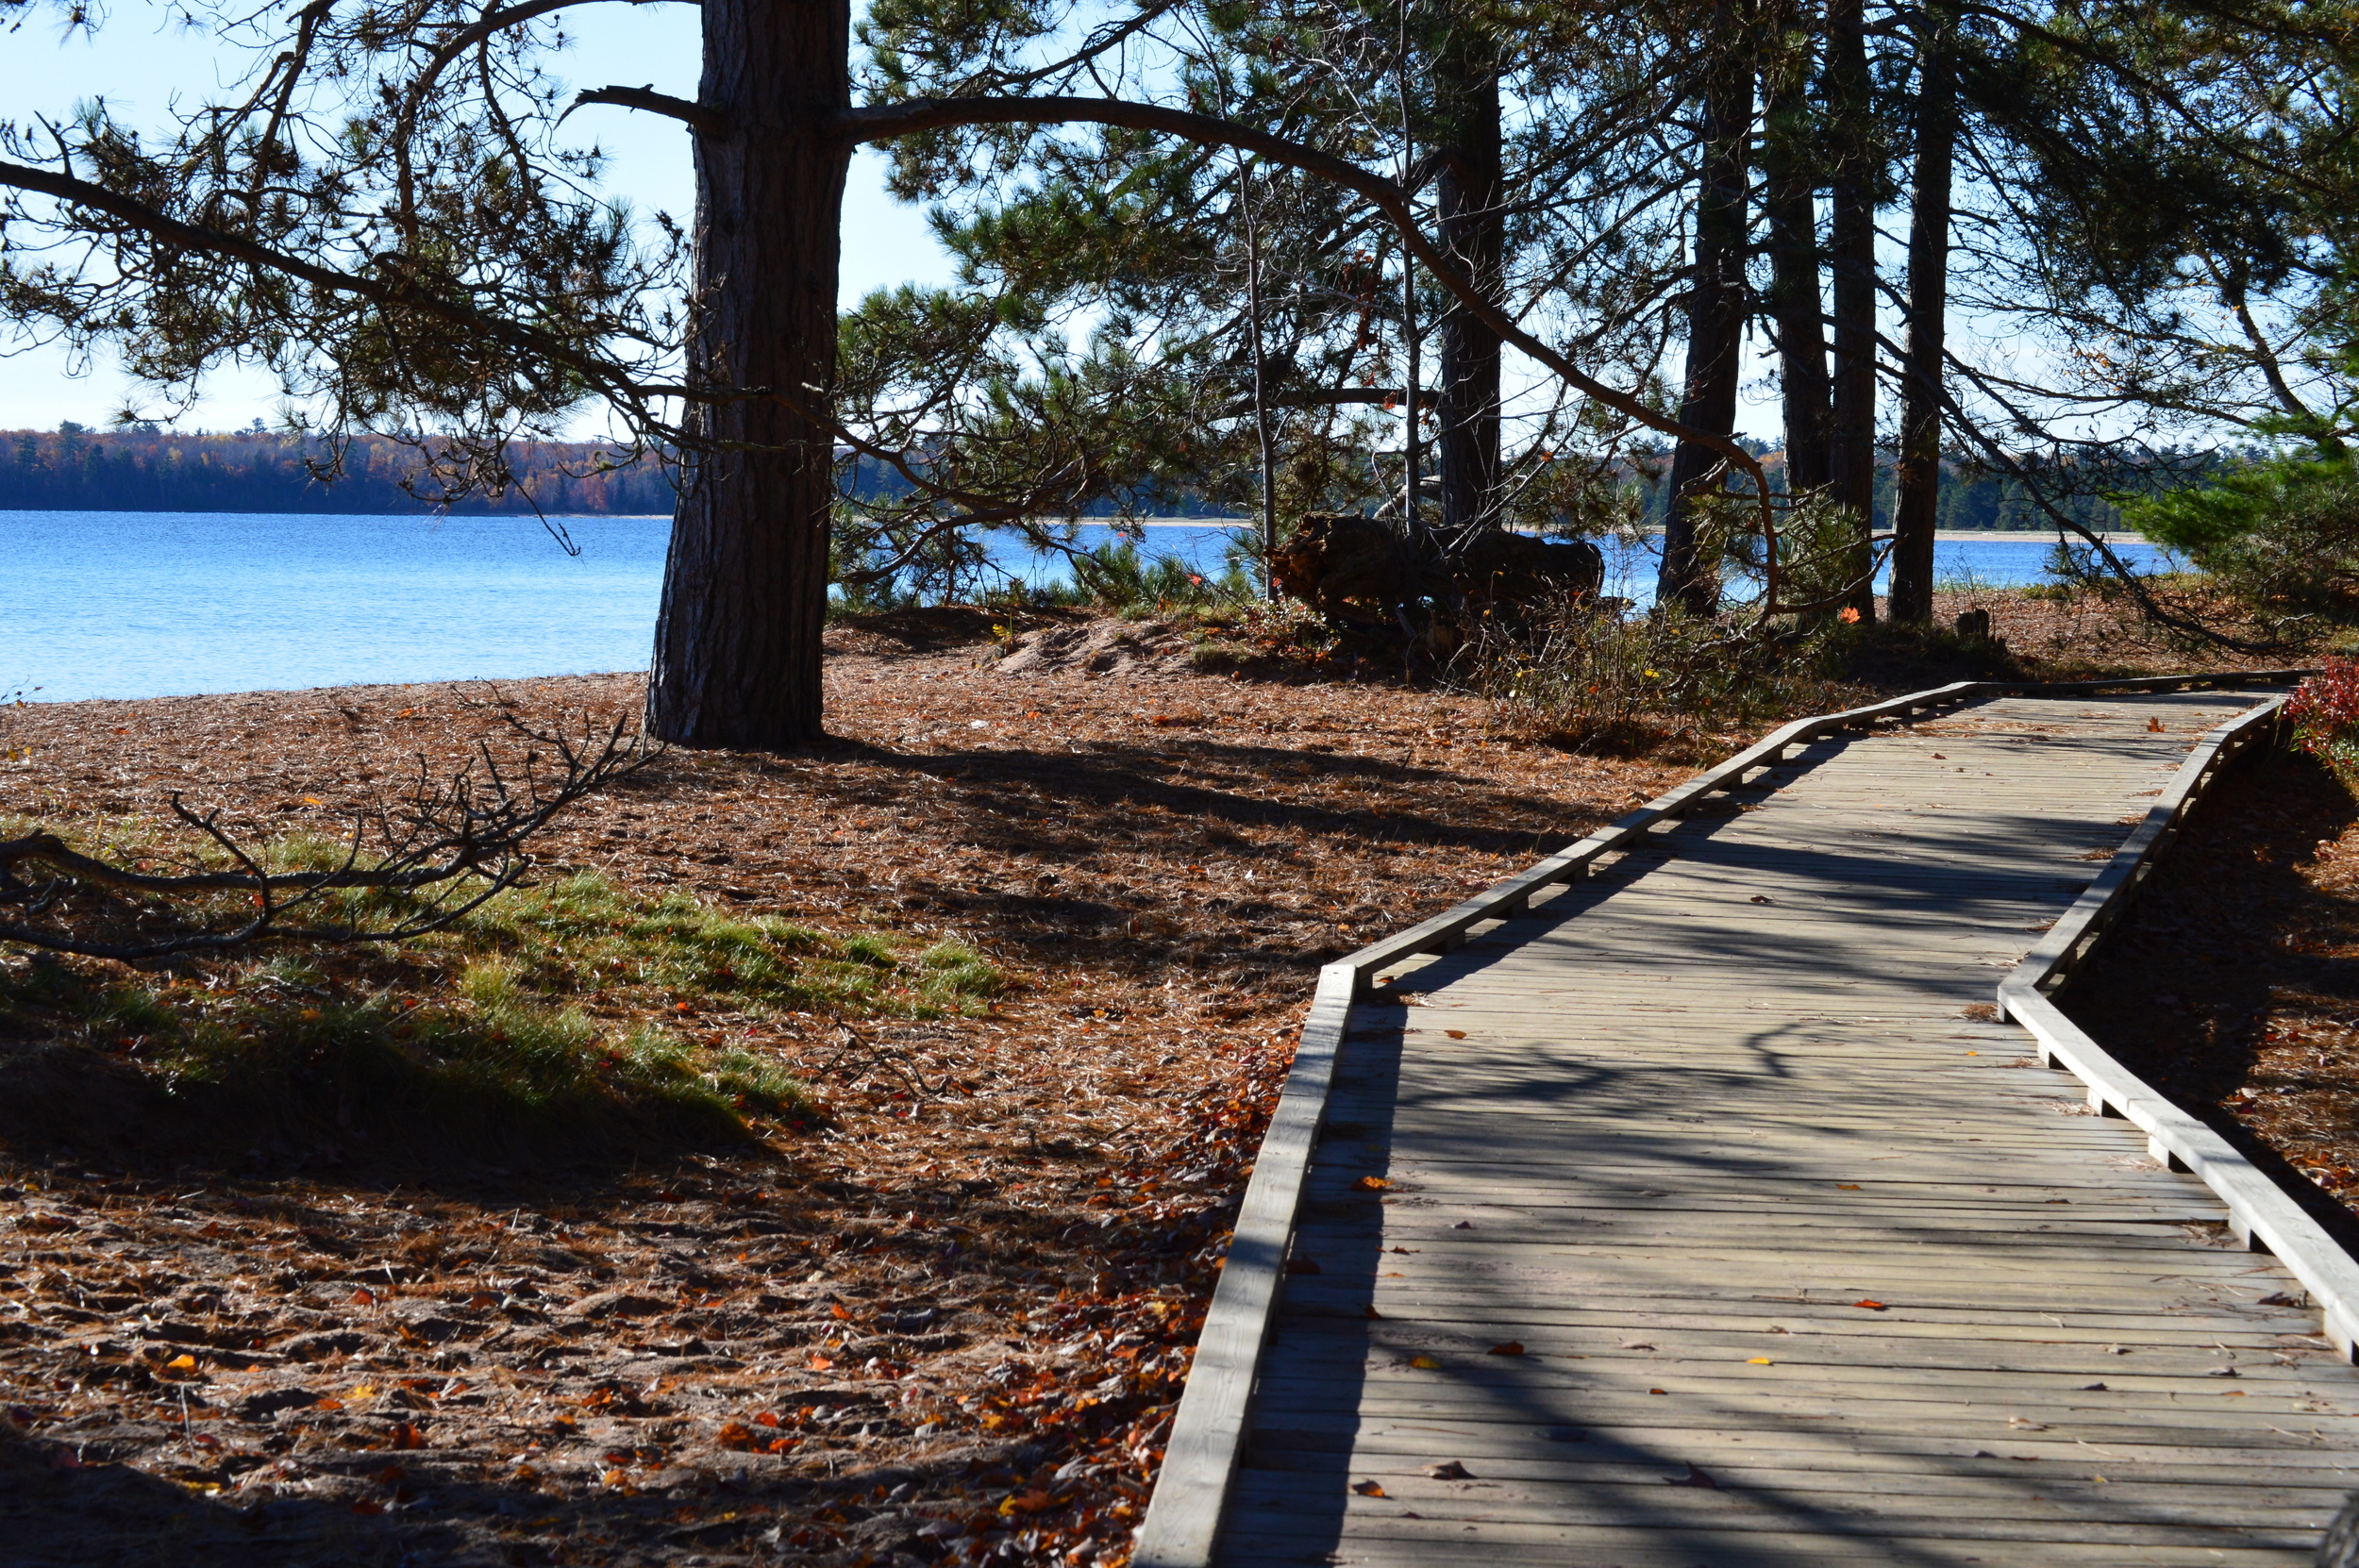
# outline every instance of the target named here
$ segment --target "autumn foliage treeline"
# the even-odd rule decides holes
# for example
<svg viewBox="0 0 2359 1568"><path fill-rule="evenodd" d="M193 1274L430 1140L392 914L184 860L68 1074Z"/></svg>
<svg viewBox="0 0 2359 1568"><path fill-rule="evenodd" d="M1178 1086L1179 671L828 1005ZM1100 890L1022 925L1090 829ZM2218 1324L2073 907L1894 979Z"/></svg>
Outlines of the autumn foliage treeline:
<svg viewBox="0 0 2359 1568"><path fill-rule="evenodd" d="M17 431L0 435L0 510L393 513L431 509L400 482L418 467L415 450L389 438L367 436L353 441L338 480L325 486L313 476L305 459L322 455L320 443L264 432L186 434L132 430L98 432L67 427L54 432ZM671 480L654 460L599 472L595 443L520 443L511 459L526 487L496 501L469 500L455 510L602 514L670 514L676 502Z"/></svg>

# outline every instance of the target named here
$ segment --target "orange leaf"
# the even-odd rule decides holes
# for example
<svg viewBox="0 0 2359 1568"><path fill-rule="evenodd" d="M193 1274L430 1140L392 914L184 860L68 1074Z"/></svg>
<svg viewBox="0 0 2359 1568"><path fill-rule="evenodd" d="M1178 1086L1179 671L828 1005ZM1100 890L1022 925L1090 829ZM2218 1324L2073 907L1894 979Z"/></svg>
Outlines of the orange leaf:
<svg viewBox="0 0 2359 1568"><path fill-rule="evenodd" d="M806 1358L806 1365L808 1369L815 1371L830 1370L835 1363L829 1359L813 1353Z"/></svg>
<svg viewBox="0 0 2359 1568"><path fill-rule="evenodd" d="M851 1313L839 1302L831 1302L829 1308L830 1315L839 1320L848 1321L851 1317Z"/></svg>
<svg viewBox="0 0 2359 1568"><path fill-rule="evenodd" d="M397 1450L409 1450L421 1448L426 1445L423 1437L414 1426L406 1422L398 1425L393 1430L391 1446Z"/></svg>
<svg viewBox="0 0 2359 1568"><path fill-rule="evenodd" d="M717 1435L717 1441L724 1447L735 1449L746 1449L754 1446L755 1439L752 1430L741 1422L732 1421L723 1424Z"/></svg>
<svg viewBox="0 0 2359 1568"><path fill-rule="evenodd" d="M1485 1353L1492 1356L1519 1357L1525 1354L1525 1348L1520 1342L1508 1341L1494 1345Z"/></svg>
<svg viewBox="0 0 2359 1568"><path fill-rule="evenodd" d="M1838 1190L1850 1191L1862 1191L1860 1184L1837 1183Z"/></svg>
<svg viewBox="0 0 2359 1568"><path fill-rule="evenodd" d="M348 1299L348 1304L357 1305L374 1305L378 1298L366 1287L360 1287Z"/></svg>
<svg viewBox="0 0 2359 1568"><path fill-rule="evenodd" d="M1456 1029L1446 1029L1445 1032L1447 1037L1454 1040L1463 1040L1467 1038L1466 1031Z"/></svg>
<svg viewBox="0 0 2359 1568"><path fill-rule="evenodd" d="M1863 1298L1853 1303L1855 1308L1878 1311L1888 1309L1885 1304L1872 1299Z"/></svg>
<svg viewBox="0 0 2359 1568"><path fill-rule="evenodd" d="M1412 1368L1427 1370L1439 1370L1442 1365L1439 1361L1428 1356L1419 1355L1412 1358L1409 1363Z"/></svg>
<svg viewBox="0 0 2359 1568"><path fill-rule="evenodd" d="M1388 1179L1371 1176L1364 1176L1356 1179L1352 1185L1354 1190L1365 1192L1377 1192L1388 1189L1393 1185Z"/></svg>
<svg viewBox="0 0 2359 1568"><path fill-rule="evenodd" d="M1351 1484L1351 1491L1358 1494L1370 1497L1382 1498L1389 1495L1380 1483L1373 1479L1367 1479Z"/></svg>
<svg viewBox="0 0 2359 1568"><path fill-rule="evenodd" d="M777 1428L780 1424L780 1418L776 1412L768 1411L762 1411L755 1417L756 1424L767 1427Z"/></svg>
<svg viewBox="0 0 2359 1568"><path fill-rule="evenodd" d="M164 1363L169 1370L193 1370L197 1364L192 1355L183 1354Z"/></svg>

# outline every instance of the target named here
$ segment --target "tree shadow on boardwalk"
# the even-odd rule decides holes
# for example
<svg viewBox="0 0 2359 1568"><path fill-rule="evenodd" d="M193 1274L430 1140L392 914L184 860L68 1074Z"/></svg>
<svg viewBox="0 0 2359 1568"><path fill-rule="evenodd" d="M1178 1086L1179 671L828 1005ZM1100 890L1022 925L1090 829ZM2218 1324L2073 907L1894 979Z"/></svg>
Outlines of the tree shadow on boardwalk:
<svg viewBox="0 0 2359 1568"><path fill-rule="evenodd" d="M1988 997L2004 970L1973 950L2020 952L2088 879L2056 868L2091 848L2089 825L2008 812L1982 822L2025 848L2016 869L1949 871L1879 856L1756 842L1714 854L1703 873L1735 889L1708 906L1625 899L1660 854L1640 855L1446 957L1409 961L1354 1014L1297 1230L1297 1259L1266 1359L1223 1545L1227 1563L1463 1561L1492 1553L1530 1561L1796 1568L1825 1562L1941 1564L2042 1557L2050 1542L2156 1561L2163 1546L2307 1549L2340 1496L2334 1473L2267 1524L2213 1524L2183 1496L2060 1508L2075 1447L2017 1434L1974 1379L2010 1376L1921 1327L1968 1305L1954 1283L1929 1287L1916 1312L1877 1265L2019 1222L1928 1211L1900 1193L1841 1215L1842 1245L1798 1263L1795 1294L1714 1277L1711 1259L1665 1275L1644 1256L1648 1202L1737 1227L1775 1210L1737 1200L1797 1183L1825 1197L1912 1142L1957 1156L1959 1178L2028 1188L2038 1176L2008 1173L2009 1150L1951 1142L1911 1091L1913 1067L1957 1065L1959 1034L2002 1049L2022 1037L1949 1010ZM1565 1026L1520 1062L1403 1091L1404 1051L1449 1052L1447 986L1535 946L1562 951L1564 984L1519 993L1533 1014L1563 1003ZM1896 1417L1814 1389L1781 1400L1748 1371L1751 1345L1837 1381L1846 1364L1892 1366L1930 1400L1985 1404L1995 1415ZM1901 1004L1918 1021L1885 1043L1889 1072L1845 1093L1842 1117L1811 1126L1815 1058L1832 1039L1875 1032ZM1600 1017L1674 1030L1698 999L1680 983L1701 961L1743 981L1715 1000L1712 1051L1628 1060ZM1582 922L1615 901L1664 935L1651 951L1623 925L1612 995L1585 1007ZM1958 962L1896 976L1888 933L1929 919L1961 927ZM1546 1143L1551 1110L1580 1111L1588 1126L1578 1149ZM1808 1149L1748 1143L1748 1126L1805 1125ZM1811 1322L1874 1294L1890 1295L1902 1316ZM2255 1309L2254 1333L2315 1328L2303 1313ZM1531 1197L1561 1181L1564 1207L1535 1220ZM1776 998L1754 1025L1731 1026L1746 999ZM2121 1443L2142 1443L2132 1413L2085 1419L2121 1423ZM1689 845L1719 836L1726 823L1681 828ZM1390 1235L1429 1255L1406 1259L1384 1249ZM1469 1230L1460 1257L1436 1259L1458 1228ZM2027 1139L2055 1126L2026 1112ZM1840 927L1811 918L1840 904ZM1757 876L1770 914L1745 890Z"/></svg>

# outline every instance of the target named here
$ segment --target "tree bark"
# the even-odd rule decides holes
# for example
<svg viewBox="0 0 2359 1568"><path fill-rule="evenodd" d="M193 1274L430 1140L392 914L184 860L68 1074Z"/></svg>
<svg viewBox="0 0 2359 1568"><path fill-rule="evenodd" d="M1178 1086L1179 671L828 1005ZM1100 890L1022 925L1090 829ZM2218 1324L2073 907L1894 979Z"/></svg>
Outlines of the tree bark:
<svg viewBox="0 0 2359 1568"><path fill-rule="evenodd" d="M1435 68L1443 160L1436 184L1441 246L1487 302L1503 303L1504 215L1502 123L1497 44L1462 14L1437 54ZM1443 316L1440 336L1437 442L1443 535L1448 548L1497 519L1500 453L1501 342L1497 332L1461 307Z"/></svg>
<svg viewBox="0 0 2359 1568"><path fill-rule="evenodd" d="M1925 12L1920 58L1908 275L1908 338L1903 390L1890 607L1895 621L1925 624L1932 616L1933 546L1940 480L1941 401L1951 188L1956 120L1954 70L1949 50L1952 17L1946 8L1935 4Z"/></svg>
<svg viewBox="0 0 2359 1568"><path fill-rule="evenodd" d="M1805 93L1807 63L1790 7L1784 11L1785 34L1762 75L1765 212L1769 231L1772 313L1780 350L1787 491L1793 495L1818 491L1830 484L1830 386L1820 280L1820 256L1815 205L1817 173L1811 148L1813 128Z"/></svg>
<svg viewBox="0 0 2359 1568"><path fill-rule="evenodd" d="M827 403L835 370L841 209L851 148L831 122L849 106L849 13L845 0L704 0L701 106L717 116L728 134L696 138L693 318L687 354L692 383L749 394L693 411L690 429L712 446L688 466L672 533L648 686L647 731L666 742L694 746L790 747L823 734L820 656L827 600L829 523L836 489Z"/></svg>
<svg viewBox="0 0 2359 1568"><path fill-rule="evenodd" d="M1714 31L1725 52L1713 66L1704 90L1703 146L1694 236L1692 280L1688 299L1687 352L1680 423L1698 430L1732 434L1739 386L1741 337L1747 313L1745 281L1748 149L1753 74L1746 58L1741 19L1730 6L1715 7ZM1674 449L1658 601L1707 615L1716 609L1716 583L1698 551L1697 514L1700 499L1715 484L1722 455L1699 442L1681 439Z"/></svg>
<svg viewBox="0 0 2359 1568"><path fill-rule="evenodd" d="M1826 97L1833 158L1830 232L1834 358L1829 449L1832 497L1855 516L1860 536L1851 558L1851 575L1860 581L1848 603L1866 622L1877 613L1872 584L1876 442L1876 269L1874 222L1879 167L1869 107L1871 89L1862 0L1830 0Z"/></svg>

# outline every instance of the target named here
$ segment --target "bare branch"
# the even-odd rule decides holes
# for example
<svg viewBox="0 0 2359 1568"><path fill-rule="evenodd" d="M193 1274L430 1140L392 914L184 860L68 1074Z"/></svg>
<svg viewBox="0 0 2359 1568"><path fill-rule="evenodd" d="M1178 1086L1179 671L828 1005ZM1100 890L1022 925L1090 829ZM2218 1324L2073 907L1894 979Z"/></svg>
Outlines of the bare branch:
<svg viewBox="0 0 2359 1568"><path fill-rule="evenodd" d="M612 85L580 92L560 119L563 119L580 108L595 105L612 105L662 115L681 122L708 140L724 140L730 130L723 117L693 102L653 92L651 87L636 89Z"/></svg>
<svg viewBox="0 0 2359 1568"><path fill-rule="evenodd" d="M0 842L0 909L51 918L42 925L0 922L0 941L90 957L145 960L179 953L226 950L266 939L343 942L391 942L445 928L520 879L534 863L526 842L574 802L646 766L662 753L616 720L607 728L586 724L580 734L535 730L510 718L510 727L534 747L508 770L484 747L446 780L437 780L421 757L416 783L394 806L357 816L337 863L324 869L275 874L222 824L219 810L200 813L176 792L169 804L181 825L228 861L226 867L159 874L81 854L53 833L38 832ZM210 909L151 906L129 912L126 923L146 929L128 939L91 934L92 918L68 923L53 912L68 894L101 889L152 899L210 900ZM360 912L328 919L330 895L352 892L382 893L376 918ZM50 874L36 884L17 873L36 864Z"/></svg>

